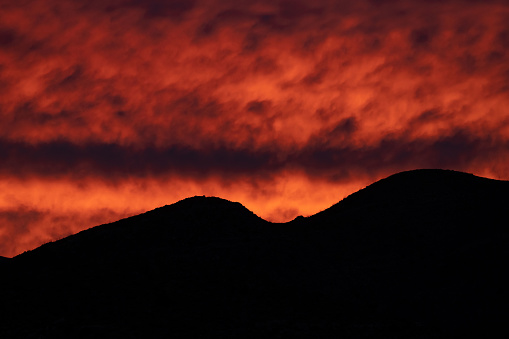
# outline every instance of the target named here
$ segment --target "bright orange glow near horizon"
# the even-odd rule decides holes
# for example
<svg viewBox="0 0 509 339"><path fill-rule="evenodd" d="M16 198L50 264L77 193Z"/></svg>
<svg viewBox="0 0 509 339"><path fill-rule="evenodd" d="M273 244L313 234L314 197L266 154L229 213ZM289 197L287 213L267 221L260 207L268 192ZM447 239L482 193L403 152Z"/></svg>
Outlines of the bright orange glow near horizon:
<svg viewBox="0 0 509 339"><path fill-rule="evenodd" d="M384 0L289 1L151 0L40 0L0 1L0 255L11 256L72 233L196 195L211 195L238 201L263 218L279 223L323 210L353 192L392 173L415 168L447 168L499 179L509 179L509 4L505 1L446 0L441 2Z"/></svg>

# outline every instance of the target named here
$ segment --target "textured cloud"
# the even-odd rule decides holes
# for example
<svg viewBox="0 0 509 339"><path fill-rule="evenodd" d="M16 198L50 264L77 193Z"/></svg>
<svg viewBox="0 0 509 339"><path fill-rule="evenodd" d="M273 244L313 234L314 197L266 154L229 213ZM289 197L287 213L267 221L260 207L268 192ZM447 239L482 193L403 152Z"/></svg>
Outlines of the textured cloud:
<svg viewBox="0 0 509 339"><path fill-rule="evenodd" d="M280 221L321 210L359 187L394 172L419 167L449 168L509 180L509 43L509 7L505 1L366 1L217 1L108 0L94 1L58 0L0 1L0 178L1 242L0 255L12 255L41 242L121 216L136 213L195 194L212 194L243 202L261 216ZM170 194L159 189L167 186Z"/></svg>

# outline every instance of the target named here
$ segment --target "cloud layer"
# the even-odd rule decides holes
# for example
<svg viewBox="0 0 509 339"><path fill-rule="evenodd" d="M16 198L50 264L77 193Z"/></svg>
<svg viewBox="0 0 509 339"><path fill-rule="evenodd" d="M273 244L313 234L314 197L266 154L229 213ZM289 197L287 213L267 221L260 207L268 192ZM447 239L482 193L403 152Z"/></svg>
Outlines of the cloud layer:
<svg viewBox="0 0 509 339"><path fill-rule="evenodd" d="M401 170L426 167L448 168L509 180L509 5L504 1L324 1L221 1L103 0L99 1L47 0L0 1L0 186L0 255L11 256L41 243L99 223L110 221L195 194L213 194L240 201L261 216L278 222L319 211L372 181Z"/></svg>

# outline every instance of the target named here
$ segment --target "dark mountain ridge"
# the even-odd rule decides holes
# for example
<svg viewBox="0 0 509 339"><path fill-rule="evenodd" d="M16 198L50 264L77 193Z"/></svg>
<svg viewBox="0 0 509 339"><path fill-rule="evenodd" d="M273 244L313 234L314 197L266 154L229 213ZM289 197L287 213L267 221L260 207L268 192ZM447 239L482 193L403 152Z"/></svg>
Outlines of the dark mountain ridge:
<svg viewBox="0 0 509 339"><path fill-rule="evenodd" d="M71 338L262 337L313 337L396 338L453 337L478 329L501 329L505 326L509 296L506 290L509 280L507 271L509 235L506 213L509 189L509 182L487 179L460 172L439 170L418 170L396 174L366 187L316 215L282 224L271 223L259 218L240 204L217 198L194 197L110 224L98 226L0 262L5 278L1 280L0 338Z"/></svg>
<svg viewBox="0 0 509 339"><path fill-rule="evenodd" d="M211 242L234 239L249 231L245 227L268 223L238 203L215 197L196 196L182 200L174 204L163 206L136 216L123 219L109 224L97 226L80 232L63 239L43 245L31 251L26 252L13 258L16 261L39 260L66 260L71 256L75 259L80 256L87 260L95 255L115 254L127 249L131 252L142 251L152 251L158 248L166 248L171 244L178 247L187 246L190 242L196 245L205 242ZM66 253L65 258L60 255Z"/></svg>

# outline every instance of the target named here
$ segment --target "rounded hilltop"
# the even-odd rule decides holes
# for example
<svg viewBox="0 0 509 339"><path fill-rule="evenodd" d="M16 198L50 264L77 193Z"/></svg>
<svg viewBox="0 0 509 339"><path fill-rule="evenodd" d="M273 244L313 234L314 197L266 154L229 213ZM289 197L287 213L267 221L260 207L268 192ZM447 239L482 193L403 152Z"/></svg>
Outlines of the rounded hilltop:
<svg viewBox="0 0 509 339"><path fill-rule="evenodd" d="M451 170L437 169L417 169L397 173L375 182L360 190L348 196L336 204L317 214L329 213L336 210L341 210L351 206L362 207L370 205L396 205L405 204L412 201L420 202L437 200L464 199L481 195L490 196L494 199L500 199L509 185L509 181L502 181L481 177L468 173Z"/></svg>
<svg viewBox="0 0 509 339"><path fill-rule="evenodd" d="M263 220L240 203L213 196L193 196L181 200L171 205L166 205L145 213L146 214L170 213L174 217L182 216L183 217L196 217L200 216L213 219L220 218L240 218L241 220L248 219L254 220L257 219Z"/></svg>

